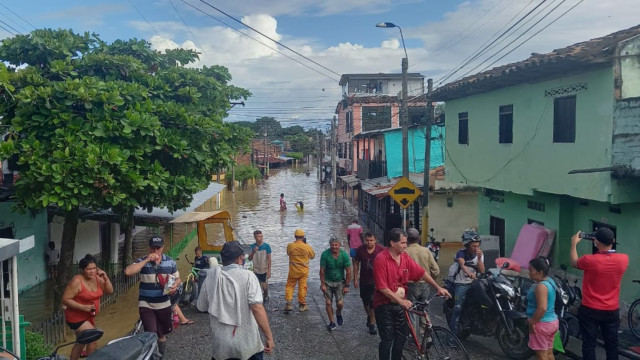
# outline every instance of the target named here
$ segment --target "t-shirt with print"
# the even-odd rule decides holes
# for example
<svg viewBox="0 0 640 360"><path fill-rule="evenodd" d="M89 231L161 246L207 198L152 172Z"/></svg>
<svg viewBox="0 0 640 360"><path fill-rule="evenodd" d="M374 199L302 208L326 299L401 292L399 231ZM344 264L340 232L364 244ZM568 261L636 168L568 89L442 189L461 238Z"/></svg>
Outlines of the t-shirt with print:
<svg viewBox="0 0 640 360"><path fill-rule="evenodd" d="M461 249L456 253L455 258L455 262L458 263L458 258L463 258L466 263L471 263L474 265L478 265L478 258L476 253L471 254L467 253L466 249ZM456 270L457 274L455 278L455 283L464 284L470 284L474 280L467 276L463 270L458 271ZM473 273L478 273L474 267L468 267L468 270ZM482 256L482 260L484 263L484 253Z"/></svg>
<svg viewBox="0 0 640 360"><path fill-rule="evenodd" d="M347 232L349 243L349 247L352 249L356 249L362 245L361 234L362 236L362 228L359 224L355 223L353 223L347 227Z"/></svg>
<svg viewBox="0 0 640 360"><path fill-rule="evenodd" d="M322 253L320 261L320 265L325 271L325 281L332 282L341 282L345 280L345 269L349 268L351 265L350 257L345 251L341 249L336 259L331 253L331 249L327 249Z"/></svg>
<svg viewBox="0 0 640 360"><path fill-rule="evenodd" d="M360 279L359 281L361 285L366 285L374 283L373 272L373 266L375 257L382 251L385 249L384 247L379 244L375 244L373 252L369 253L365 245L360 246L356 251L356 256L354 257L354 261L358 261L360 265Z"/></svg>
<svg viewBox="0 0 640 360"><path fill-rule="evenodd" d="M266 274L268 271L268 266L267 255L272 253L271 248L269 244L263 242L259 247L256 243L251 244L251 253L257 246L257 250L254 254L252 259L253 263L253 269L254 273L261 274Z"/></svg>

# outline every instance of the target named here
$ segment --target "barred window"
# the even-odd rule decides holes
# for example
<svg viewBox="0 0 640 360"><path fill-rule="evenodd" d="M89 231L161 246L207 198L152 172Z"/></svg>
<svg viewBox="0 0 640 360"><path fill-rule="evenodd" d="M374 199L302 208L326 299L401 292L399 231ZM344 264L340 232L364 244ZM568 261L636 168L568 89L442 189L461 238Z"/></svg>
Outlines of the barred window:
<svg viewBox="0 0 640 360"><path fill-rule="evenodd" d="M499 143L513 143L513 105L499 106Z"/></svg>

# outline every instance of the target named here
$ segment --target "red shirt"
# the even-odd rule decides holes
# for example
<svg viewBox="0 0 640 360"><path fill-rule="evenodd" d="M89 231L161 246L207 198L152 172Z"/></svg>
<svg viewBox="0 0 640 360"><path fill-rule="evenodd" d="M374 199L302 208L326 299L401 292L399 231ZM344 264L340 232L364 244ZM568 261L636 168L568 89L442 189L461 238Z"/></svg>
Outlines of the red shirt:
<svg viewBox="0 0 640 360"><path fill-rule="evenodd" d="M409 281L418 281L424 275L425 270L421 267L405 252L401 253L399 257L399 265L392 257L388 248L376 256L374 263L374 277L376 290L374 295L373 306L375 308L380 305L386 304L392 301L378 290L383 289L388 289L395 293L399 287L405 288L405 295L407 290L407 285Z"/></svg>
<svg viewBox="0 0 640 360"><path fill-rule="evenodd" d="M619 308L619 302L620 284L623 276L628 266L629 259L627 254L611 253L599 253L591 255L585 255L579 258L577 264L577 268L584 271L582 290L583 294L582 305L593 309L602 310L615 310Z"/></svg>

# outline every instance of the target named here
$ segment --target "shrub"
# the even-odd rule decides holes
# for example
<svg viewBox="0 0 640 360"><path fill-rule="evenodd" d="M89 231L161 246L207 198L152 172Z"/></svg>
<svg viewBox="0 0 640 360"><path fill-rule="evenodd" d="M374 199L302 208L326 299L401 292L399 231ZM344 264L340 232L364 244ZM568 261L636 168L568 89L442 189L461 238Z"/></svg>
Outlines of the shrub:
<svg viewBox="0 0 640 360"><path fill-rule="evenodd" d="M286 156L299 160L302 160L304 156L305 155L301 152L288 152L290 153L286 153Z"/></svg>
<svg viewBox="0 0 640 360"><path fill-rule="evenodd" d="M28 331L25 333L26 351L26 360L33 360L50 355L54 348L50 345L45 343L44 336L38 333Z"/></svg>

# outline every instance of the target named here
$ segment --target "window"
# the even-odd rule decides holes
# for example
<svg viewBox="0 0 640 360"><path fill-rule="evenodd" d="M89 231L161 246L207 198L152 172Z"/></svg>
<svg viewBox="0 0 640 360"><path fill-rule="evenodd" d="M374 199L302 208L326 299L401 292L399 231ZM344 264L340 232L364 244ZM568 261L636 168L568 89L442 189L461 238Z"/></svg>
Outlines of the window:
<svg viewBox="0 0 640 360"><path fill-rule="evenodd" d="M576 95L572 96L562 97L554 99L554 114L553 137L553 143L575 143L576 127Z"/></svg>
<svg viewBox="0 0 640 360"><path fill-rule="evenodd" d="M527 203L527 207L530 209L542 212L545 212L545 204L541 202L539 202L528 200Z"/></svg>
<svg viewBox="0 0 640 360"><path fill-rule="evenodd" d="M389 106L362 106L362 131L369 131L373 130L386 129L391 127L391 110Z"/></svg>
<svg viewBox="0 0 640 360"><path fill-rule="evenodd" d="M427 111L425 107L408 107L408 113L409 125L422 125L426 124L426 117Z"/></svg>
<svg viewBox="0 0 640 360"><path fill-rule="evenodd" d="M511 144L513 141L513 105L499 106L499 143L504 143Z"/></svg>
<svg viewBox="0 0 640 360"><path fill-rule="evenodd" d="M461 112L463 113L458 113L459 125L458 143L460 144L464 144L468 145L469 144L468 133L468 112Z"/></svg>
<svg viewBox="0 0 640 360"><path fill-rule="evenodd" d="M345 115L346 115L345 127L346 127L345 131L348 133L352 133L353 131L353 115L352 111L348 111Z"/></svg>

